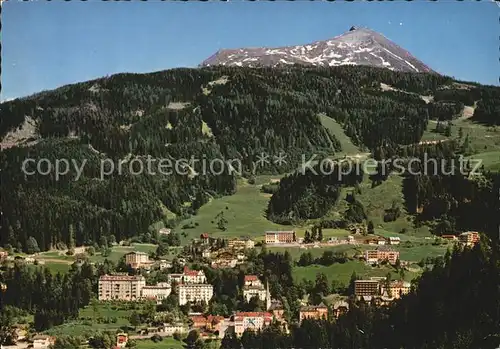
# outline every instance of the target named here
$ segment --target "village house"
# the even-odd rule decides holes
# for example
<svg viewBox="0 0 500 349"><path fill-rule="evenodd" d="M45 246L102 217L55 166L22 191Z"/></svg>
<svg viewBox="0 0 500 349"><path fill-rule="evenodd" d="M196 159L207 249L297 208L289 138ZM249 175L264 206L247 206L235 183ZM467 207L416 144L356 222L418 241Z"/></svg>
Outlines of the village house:
<svg viewBox="0 0 500 349"><path fill-rule="evenodd" d="M118 333L116 336L116 347L121 348L127 347L126 346L128 342L128 334L126 333Z"/></svg>
<svg viewBox="0 0 500 349"><path fill-rule="evenodd" d="M208 233L202 233L200 236L200 238L201 242L205 244L209 244L210 240L209 235Z"/></svg>
<svg viewBox="0 0 500 349"><path fill-rule="evenodd" d="M134 251L125 255L125 261L127 265L134 269L145 268L150 267L153 262L149 261L149 257L147 253Z"/></svg>
<svg viewBox="0 0 500 349"><path fill-rule="evenodd" d="M202 284L206 282L206 278L205 273L201 270L190 270L188 266L185 266L184 269L182 281L184 283Z"/></svg>
<svg viewBox="0 0 500 349"><path fill-rule="evenodd" d="M398 237L389 237L389 245L399 245L400 243L400 238Z"/></svg>
<svg viewBox="0 0 500 349"><path fill-rule="evenodd" d="M244 278L244 286L263 286L263 285L258 276L254 275L245 275Z"/></svg>
<svg viewBox="0 0 500 349"><path fill-rule="evenodd" d="M33 349L49 349L51 345L54 345L56 338L52 336L44 335L39 334L33 337Z"/></svg>
<svg viewBox="0 0 500 349"><path fill-rule="evenodd" d="M98 286L99 290L98 297L99 300L118 300L129 301L139 299L141 298L141 290L146 284L145 278L139 275L129 276L128 274L120 273L109 275L102 275L99 279Z"/></svg>
<svg viewBox="0 0 500 349"><path fill-rule="evenodd" d="M327 243L331 244L335 244L338 243L338 238L336 237L330 237L327 241Z"/></svg>
<svg viewBox="0 0 500 349"><path fill-rule="evenodd" d="M171 233L171 229L167 228L163 228L159 229L158 233L161 235L169 235Z"/></svg>
<svg viewBox="0 0 500 349"><path fill-rule="evenodd" d="M226 319L222 316L216 316L211 315L207 316L207 324L206 329L211 332L216 334L219 338L223 338L225 332L229 325L229 319Z"/></svg>
<svg viewBox="0 0 500 349"><path fill-rule="evenodd" d="M452 235L451 233L451 235L445 234L446 235L441 235L441 238L448 241L458 241L458 237L456 235Z"/></svg>
<svg viewBox="0 0 500 349"><path fill-rule="evenodd" d="M24 258L23 261L27 264L34 264L36 260L35 259L34 257L28 257L28 256Z"/></svg>
<svg viewBox="0 0 500 349"><path fill-rule="evenodd" d="M236 258L238 262L238 264L242 264L247 258L247 256L243 253L239 252L236 254Z"/></svg>
<svg viewBox="0 0 500 349"><path fill-rule="evenodd" d="M374 263L380 263L384 261L388 261L390 264L394 265L399 258L399 252L393 250L389 248L377 248L379 249L365 251L365 258L366 262L371 264Z"/></svg>
<svg viewBox="0 0 500 349"><path fill-rule="evenodd" d="M25 341L28 334L28 325L26 324L17 324L15 325L14 326L14 332L12 340L13 340L15 344L18 341Z"/></svg>
<svg viewBox="0 0 500 349"><path fill-rule="evenodd" d="M250 302L250 301L253 297L257 297L258 299L262 301L266 301L267 297L267 290L262 286L245 286L243 290L243 295L246 302Z"/></svg>
<svg viewBox="0 0 500 349"><path fill-rule="evenodd" d="M172 273L167 275L167 282L169 282L171 284L175 283L178 284L182 283L183 279L183 274L174 274Z"/></svg>
<svg viewBox="0 0 500 349"><path fill-rule="evenodd" d="M402 296L408 294L410 291L411 285L409 282L394 280L389 283L388 294L388 296L393 298L398 299ZM382 288L382 292L386 289L385 285L382 285L381 290Z"/></svg>
<svg viewBox="0 0 500 349"><path fill-rule="evenodd" d="M480 238L479 233L477 232L468 231L468 232L461 233L458 237L459 241L464 245L470 247L474 246L475 244L479 242Z"/></svg>
<svg viewBox="0 0 500 349"><path fill-rule="evenodd" d="M162 270L168 269L172 267L172 265L169 261L165 260L160 260L158 264L159 269Z"/></svg>
<svg viewBox="0 0 500 349"><path fill-rule="evenodd" d="M224 324L225 320L223 316L216 316L210 315L206 317L199 315L189 317L193 322L192 327L204 331L217 332L221 333L222 328Z"/></svg>
<svg viewBox="0 0 500 349"><path fill-rule="evenodd" d="M205 258L209 259L210 258L212 253L211 252L209 249L205 249L207 250L203 250L202 253L202 257Z"/></svg>
<svg viewBox="0 0 500 349"><path fill-rule="evenodd" d="M258 331L271 324L273 317L271 313L267 312L237 312L234 316L234 324L235 334L239 337L243 334L245 330Z"/></svg>
<svg viewBox="0 0 500 349"><path fill-rule="evenodd" d="M271 312L276 319L282 321L283 319L284 312L284 308L282 302L279 300L271 300L270 305L268 308L268 311Z"/></svg>
<svg viewBox="0 0 500 349"><path fill-rule="evenodd" d="M333 316L336 318L338 318L342 315L346 313L349 309L349 303L343 300L342 300L334 303L332 307L333 312Z"/></svg>
<svg viewBox="0 0 500 349"><path fill-rule="evenodd" d="M182 323L176 323L172 324L166 323L163 326L162 330L162 334L166 336L172 336L176 333L183 334L188 332L188 327Z"/></svg>
<svg viewBox="0 0 500 349"><path fill-rule="evenodd" d="M243 249L250 249L254 248L255 244L253 240L249 239L232 239L228 240L227 245L228 247L236 250Z"/></svg>
<svg viewBox="0 0 500 349"><path fill-rule="evenodd" d="M203 330L206 328L207 324L207 319L205 316L199 315L195 315L197 316L190 316L190 320L193 322L192 327L193 328Z"/></svg>
<svg viewBox="0 0 500 349"><path fill-rule="evenodd" d="M196 302L205 301L207 304L213 296L213 286L209 284L180 284L178 289L179 299L179 305L183 305L189 302Z"/></svg>
<svg viewBox="0 0 500 349"><path fill-rule="evenodd" d="M305 319L326 319L328 315L328 307L323 303L322 303L318 305L304 306L300 308L299 317L300 322L304 320Z"/></svg>
<svg viewBox="0 0 500 349"><path fill-rule="evenodd" d="M215 269L232 268L236 267L237 264L238 266L238 260L235 258L219 258L211 262L211 267Z"/></svg>
<svg viewBox="0 0 500 349"><path fill-rule="evenodd" d="M9 255L7 251L0 250L0 262L4 261L2 260L7 260Z"/></svg>
<svg viewBox="0 0 500 349"><path fill-rule="evenodd" d="M179 264L183 266L187 263L186 259L182 257L178 257L177 259Z"/></svg>
<svg viewBox="0 0 500 349"><path fill-rule="evenodd" d="M295 231L268 231L266 232L265 233L265 243L268 244L284 244L295 243L296 241L296 235Z"/></svg>
<svg viewBox="0 0 500 349"><path fill-rule="evenodd" d="M141 294L142 298L156 300L157 304L161 304L162 300L166 299L170 294L171 292L171 285L168 283L158 283L157 285L153 286L144 286L141 291Z"/></svg>
<svg viewBox="0 0 500 349"><path fill-rule="evenodd" d="M246 302L250 302L251 298L256 297L262 301L269 301L266 310L270 305L270 296L268 288L266 289L260 280L256 275L245 275L244 279L243 294L244 298Z"/></svg>
<svg viewBox="0 0 500 349"><path fill-rule="evenodd" d="M387 290L383 290L383 291L380 295L376 296L373 297L371 301L375 303L375 305L380 306L384 306L388 305L393 301L395 300L395 297L391 296Z"/></svg>

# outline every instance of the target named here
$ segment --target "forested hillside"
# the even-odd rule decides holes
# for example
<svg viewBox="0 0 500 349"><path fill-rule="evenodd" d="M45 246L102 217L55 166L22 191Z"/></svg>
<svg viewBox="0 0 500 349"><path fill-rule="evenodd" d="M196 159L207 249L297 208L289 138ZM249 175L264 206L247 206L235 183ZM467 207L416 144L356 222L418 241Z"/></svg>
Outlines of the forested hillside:
<svg viewBox="0 0 500 349"><path fill-rule="evenodd" d="M320 154L331 156L342 150L339 140L323 126L318 115L322 113L336 120L355 144L373 150L383 147L392 149L419 142L430 118L445 120L455 118L462 105L477 103L475 119L487 124L498 124L499 88L470 85L459 89L451 78L432 74L403 73L367 67L310 68L303 67L269 68L217 68L177 69L147 74L121 74L63 87L1 104L0 133L2 137L1 170L3 188L1 202L2 213L1 244L10 244L26 251L30 235L36 240L41 250L63 243L67 245L90 243L112 234L118 239L136 235L147 230L151 223L161 220L172 226L179 220L193 214L212 197L232 194L236 189L236 174L219 163L220 171L204 171L200 162L187 166L187 174L151 174L133 175L128 166L136 159L144 161L149 157L165 159L237 159L242 161L244 177L256 173L281 173L290 171L300 162L302 155ZM80 165L87 160L81 175L73 168L61 178L37 174L26 176L19 170L27 158L72 159ZM125 160L122 173L114 172L100 177L102 159ZM269 162L263 166L253 166L258 156L264 152L271 156L286 153L286 163ZM421 95L438 95L433 103L426 103ZM393 87L388 91L381 88L382 84ZM33 162L28 168L35 170Z"/></svg>
<svg viewBox="0 0 500 349"><path fill-rule="evenodd" d="M287 224L303 219L321 218L333 207L339 198L342 186L353 186L362 181L364 175L362 165L359 163L351 168L331 161L322 160L319 165L314 166L313 168L302 173L298 172L285 177L281 181L276 191L272 196L267 209L267 216L271 221Z"/></svg>

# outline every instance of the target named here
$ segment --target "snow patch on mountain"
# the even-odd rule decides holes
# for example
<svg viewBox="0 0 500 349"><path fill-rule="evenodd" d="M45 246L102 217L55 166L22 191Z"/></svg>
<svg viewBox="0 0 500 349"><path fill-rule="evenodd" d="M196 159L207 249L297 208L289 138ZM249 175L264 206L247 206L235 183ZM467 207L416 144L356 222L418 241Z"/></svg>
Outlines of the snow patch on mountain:
<svg viewBox="0 0 500 349"><path fill-rule="evenodd" d="M233 66L276 66L286 64L299 64L319 66L356 65L366 65L387 68L392 70L414 72L433 72L430 68L413 56L407 51L377 32L364 28L353 27L347 32L328 40L318 41L304 45L299 45L270 48L244 48L228 50L220 50L200 64L200 66L212 66L216 65Z"/></svg>

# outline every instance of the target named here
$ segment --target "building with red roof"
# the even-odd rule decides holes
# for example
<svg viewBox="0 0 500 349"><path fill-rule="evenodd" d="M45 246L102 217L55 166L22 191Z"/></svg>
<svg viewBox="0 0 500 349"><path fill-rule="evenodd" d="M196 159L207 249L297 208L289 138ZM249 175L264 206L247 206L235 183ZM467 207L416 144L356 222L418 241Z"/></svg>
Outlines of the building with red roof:
<svg viewBox="0 0 500 349"><path fill-rule="evenodd" d="M184 266L183 277L183 283L190 283L199 284L206 283L206 278L205 273L201 270L190 270L188 266Z"/></svg>
<svg viewBox="0 0 500 349"><path fill-rule="evenodd" d="M254 275L245 275L244 280L244 286L262 286L262 284L258 276Z"/></svg>
<svg viewBox="0 0 500 349"><path fill-rule="evenodd" d="M200 236L201 241L206 244L210 243L209 242L209 234L207 233L202 233Z"/></svg>

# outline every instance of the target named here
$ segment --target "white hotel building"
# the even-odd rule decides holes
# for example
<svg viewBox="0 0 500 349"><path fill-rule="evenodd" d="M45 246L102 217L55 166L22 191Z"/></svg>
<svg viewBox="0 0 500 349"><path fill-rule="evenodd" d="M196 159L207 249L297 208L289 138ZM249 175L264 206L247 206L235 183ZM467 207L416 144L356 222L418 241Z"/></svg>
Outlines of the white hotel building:
<svg viewBox="0 0 500 349"><path fill-rule="evenodd" d="M178 287L179 301L179 305L183 305L189 302L193 302L194 303L202 301L202 300L208 303L213 296L213 286L209 284L180 284Z"/></svg>
<svg viewBox="0 0 500 349"><path fill-rule="evenodd" d="M170 295L171 291L171 285L168 283L158 283L157 285L153 286L144 286L141 291L142 298L149 299L154 299L159 304Z"/></svg>

